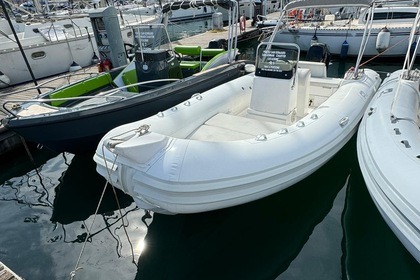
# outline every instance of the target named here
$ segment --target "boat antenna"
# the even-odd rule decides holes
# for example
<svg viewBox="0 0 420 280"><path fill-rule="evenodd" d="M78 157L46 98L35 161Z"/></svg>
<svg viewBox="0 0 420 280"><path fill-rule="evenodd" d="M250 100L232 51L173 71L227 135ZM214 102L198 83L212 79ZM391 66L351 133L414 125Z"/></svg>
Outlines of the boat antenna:
<svg viewBox="0 0 420 280"><path fill-rule="evenodd" d="M5 5L3 0L0 0L0 3L7 21L8 21L10 27L12 31L15 38L16 42L18 45L21 53L24 59L26 65L30 74L39 94L41 94L41 92L38 86L38 84L26 56L23 50L23 48L17 35L12 23Z"/></svg>
<svg viewBox="0 0 420 280"><path fill-rule="evenodd" d="M92 60L91 58L92 64L95 64L99 62L99 59L95 51L91 36L90 35L88 29L88 28L86 25L85 27L87 34L89 42L90 41L93 53Z"/></svg>
<svg viewBox="0 0 420 280"><path fill-rule="evenodd" d="M82 67L74 61L74 59L70 46L65 30L62 30L65 32L63 32L69 51L72 61L72 62L69 68L69 72L73 72L81 69Z"/></svg>

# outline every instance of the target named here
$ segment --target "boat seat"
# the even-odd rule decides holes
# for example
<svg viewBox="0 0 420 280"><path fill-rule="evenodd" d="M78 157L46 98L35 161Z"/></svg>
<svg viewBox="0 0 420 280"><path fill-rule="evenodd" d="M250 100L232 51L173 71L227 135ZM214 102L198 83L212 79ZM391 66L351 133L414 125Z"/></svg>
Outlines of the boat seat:
<svg viewBox="0 0 420 280"><path fill-rule="evenodd" d="M299 68L308 69L311 71L311 77L323 78L327 77L327 69L325 63L321 62L305 61L300 60L298 66Z"/></svg>
<svg viewBox="0 0 420 280"><path fill-rule="evenodd" d="M202 48L199 46L178 45L174 47L175 52L179 53L184 58L188 56L189 60L187 59L181 60L180 64L184 77L189 76L202 70L210 68L214 64L221 54L225 52L225 50L221 48L213 49L206 48ZM208 62L203 60L203 58L207 59L211 58Z"/></svg>
<svg viewBox="0 0 420 280"><path fill-rule="evenodd" d="M190 71L197 72L201 70L202 56L201 46L195 46L179 45L174 47L175 52L179 54L183 57L187 57L185 56L191 57L192 60L182 60L180 63L181 69L185 69Z"/></svg>
<svg viewBox="0 0 420 280"><path fill-rule="evenodd" d="M316 86L320 87L338 89L342 81L342 79L340 78L320 78L312 76L312 72L311 71L311 76L310 83L311 81L311 86Z"/></svg>
<svg viewBox="0 0 420 280"><path fill-rule="evenodd" d="M208 141L228 141L241 140L253 138L260 134L268 134L279 130L284 127L284 125L277 123L265 121L261 121L254 119L242 117L223 113L219 113L208 120L189 137L190 139Z"/></svg>
<svg viewBox="0 0 420 280"><path fill-rule="evenodd" d="M202 51L202 57L214 57L221 53L225 52L225 50L223 49L213 49L203 48Z"/></svg>
<svg viewBox="0 0 420 280"><path fill-rule="evenodd" d="M112 81L111 75L108 73L104 73L95 77L79 83L75 83L66 87L62 89L58 90L50 95L50 99L52 100L50 105L58 107L70 101L64 100L53 100L55 99L64 98L77 97L90 94L90 93L95 92L105 87L111 85Z"/></svg>
<svg viewBox="0 0 420 280"><path fill-rule="evenodd" d="M123 82L125 86L137 83L137 76L136 69L133 69L122 73L122 75L121 77ZM127 88L127 91L134 92L138 92L137 86L135 86Z"/></svg>

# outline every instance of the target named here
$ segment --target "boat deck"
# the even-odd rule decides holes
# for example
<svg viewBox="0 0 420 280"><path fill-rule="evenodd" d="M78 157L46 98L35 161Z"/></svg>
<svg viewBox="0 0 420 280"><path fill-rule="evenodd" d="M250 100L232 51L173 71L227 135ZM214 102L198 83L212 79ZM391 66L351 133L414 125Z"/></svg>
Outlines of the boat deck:
<svg viewBox="0 0 420 280"><path fill-rule="evenodd" d="M37 84L41 93L44 93L54 89L87 77L93 74L97 74L97 65L92 65L94 66L84 68L71 74L67 73L54 77L50 77L38 80ZM0 120L6 117L7 112L3 109L3 104L12 100L29 100L38 96L39 92L32 82L5 88L0 90ZM0 156L22 145L21 139L13 132L5 128L0 122ZM7 104L7 109L14 104L11 102Z"/></svg>
<svg viewBox="0 0 420 280"><path fill-rule="evenodd" d="M200 46L204 48L208 47L209 42L213 40L228 39L228 27L224 26L223 30L210 30L206 32L196 35L181 39L177 41L171 42L175 45L196 45ZM241 31L238 23L236 34L238 38L238 42L254 39L259 37L260 31L256 26L252 26L252 19L248 19L246 23L245 31ZM267 20L274 19L278 19L280 16L280 12L275 12L269 14L266 16Z"/></svg>
<svg viewBox="0 0 420 280"><path fill-rule="evenodd" d="M279 123L264 121L260 121L255 119L232 115L223 113L219 113L207 121L194 132L189 138L194 140L211 141L231 141L248 139L260 134L268 134L279 130L282 128L287 126Z"/></svg>
<svg viewBox="0 0 420 280"><path fill-rule="evenodd" d="M67 73L54 77L50 77L38 80L37 84L41 93L47 92L53 89L61 87L67 84L71 83L98 73L96 65L84 68L78 71L71 73ZM32 83L25 83L18 85L14 86L5 88L0 90L0 105L2 106L0 110L0 119L4 118L7 115L3 108L3 104L12 100L28 100L36 98L39 94L36 86Z"/></svg>

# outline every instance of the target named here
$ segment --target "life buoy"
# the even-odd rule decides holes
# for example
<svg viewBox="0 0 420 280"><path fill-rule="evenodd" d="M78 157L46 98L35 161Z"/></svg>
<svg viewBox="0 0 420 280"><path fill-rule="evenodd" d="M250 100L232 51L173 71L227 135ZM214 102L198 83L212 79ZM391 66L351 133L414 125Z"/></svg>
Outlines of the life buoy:
<svg viewBox="0 0 420 280"><path fill-rule="evenodd" d="M240 29L241 31L245 31L246 29L246 18L245 16L241 16L240 19Z"/></svg>
<svg viewBox="0 0 420 280"><path fill-rule="evenodd" d="M288 15L289 15L289 17L295 18L298 12L298 10L296 9L292 10L291 10Z"/></svg>

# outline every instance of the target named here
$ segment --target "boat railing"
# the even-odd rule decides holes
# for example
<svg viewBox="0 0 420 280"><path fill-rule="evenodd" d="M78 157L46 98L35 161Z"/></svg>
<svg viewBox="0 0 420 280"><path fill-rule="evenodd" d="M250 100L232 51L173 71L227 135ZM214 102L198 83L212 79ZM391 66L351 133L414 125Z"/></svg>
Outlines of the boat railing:
<svg viewBox="0 0 420 280"><path fill-rule="evenodd" d="M19 108L21 103L34 102L43 103L47 103L53 101L69 101L88 100L98 98L104 98L104 97L116 100L121 100L127 98L124 96L114 96L112 95L118 93L122 90L136 86L138 86L155 83L168 82L173 82L178 81L181 79L169 78L167 79L159 79L147 81L144 81L111 89L100 93L100 94L90 96L68 97L50 99L48 98L37 99L13 100L9 100L5 101L2 105L5 112L12 116L16 118L19 117L12 110ZM146 92L142 93L132 93L135 95L144 95ZM93 104L90 106L97 105L98 104ZM12 103L14 105L8 105ZM11 107L12 109L7 108Z"/></svg>
<svg viewBox="0 0 420 280"><path fill-rule="evenodd" d="M64 40L69 40L68 36L70 35L75 38L77 38L90 35L87 29L85 34L82 29L74 21L70 19L70 24L64 24L63 27L64 28L62 31L64 36ZM52 37L50 32L48 32L48 40L51 42L57 41L57 42L62 40L62 38L57 32L57 28L55 24L54 26L54 22L51 22L51 24L49 28L50 31L51 29L54 33L55 37ZM67 36L66 33L68 33L67 29L71 29L73 33L69 33Z"/></svg>
<svg viewBox="0 0 420 280"><path fill-rule="evenodd" d="M70 84L72 82L71 78L75 76L83 76L87 75L91 77L94 76L98 75L98 72L83 72L79 73L71 73L55 77L31 87L27 87L11 92L4 93L0 93L0 98L2 97L14 95L19 93L31 91L35 91L38 89L45 89L54 90L59 88L60 87L66 86ZM67 80L67 83L62 84L59 86L48 86L48 84L58 80L61 80L59 79Z"/></svg>
<svg viewBox="0 0 420 280"><path fill-rule="evenodd" d="M76 24L76 21L75 23L72 19L71 22L71 23L73 31L75 37L77 37L77 34L76 27L79 32L81 37L82 35L83 37L83 32L80 26ZM87 28L86 27L86 32L88 36L89 34Z"/></svg>

